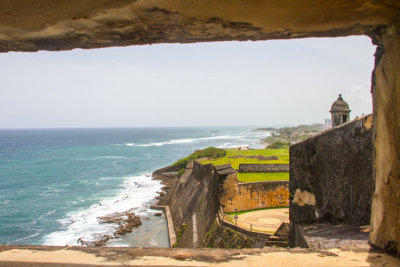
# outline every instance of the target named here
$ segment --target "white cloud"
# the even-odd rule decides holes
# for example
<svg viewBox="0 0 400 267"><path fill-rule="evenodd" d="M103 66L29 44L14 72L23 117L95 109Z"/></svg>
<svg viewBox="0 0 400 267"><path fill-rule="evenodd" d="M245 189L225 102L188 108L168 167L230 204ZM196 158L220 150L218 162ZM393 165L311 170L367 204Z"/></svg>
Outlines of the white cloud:
<svg viewBox="0 0 400 267"><path fill-rule="evenodd" d="M352 86L346 93L345 98L345 99L349 104L352 111L351 113L351 117L361 116L363 114L368 114L372 113L372 102L371 87L370 83L365 82L365 83Z"/></svg>

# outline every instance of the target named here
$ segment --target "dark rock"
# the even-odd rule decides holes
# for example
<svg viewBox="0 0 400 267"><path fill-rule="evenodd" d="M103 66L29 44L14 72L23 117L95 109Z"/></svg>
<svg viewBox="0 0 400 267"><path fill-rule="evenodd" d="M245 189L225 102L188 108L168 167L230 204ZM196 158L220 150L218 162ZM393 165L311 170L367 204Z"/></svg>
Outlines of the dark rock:
<svg viewBox="0 0 400 267"><path fill-rule="evenodd" d="M175 172L177 173L180 169L180 167L176 166L169 166L162 168L155 171L152 174L153 179L158 180L162 180L169 179L172 177L166 176L162 173L168 173Z"/></svg>
<svg viewBox="0 0 400 267"><path fill-rule="evenodd" d="M82 237L78 239L78 243L85 246L103 246L111 239L118 238L128 233L132 232L133 228L138 226L142 224L139 216L135 215L135 213L131 210L127 210L129 211L119 213L115 213L105 216L97 217L100 224L109 223L117 224L118 226L117 230L115 231L113 235L106 235L98 234L95 241L85 241Z"/></svg>
<svg viewBox="0 0 400 267"><path fill-rule="evenodd" d="M162 216L162 213L155 213L154 216L158 216L158 217Z"/></svg>
<svg viewBox="0 0 400 267"><path fill-rule="evenodd" d="M101 236L98 240L94 241L86 241L82 239L84 238L79 238L77 242L81 244L83 246L87 246L94 247L92 246L100 247L105 245L107 241L108 241L113 238L112 236L108 235L101 235Z"/></svg>
<svg viewBox="0 0 400 267"><path fill-rule="evenodd" d="M173 178L178 176L178 172L176 171L172 172L164 172L160 174L167 177Z"/></svg>

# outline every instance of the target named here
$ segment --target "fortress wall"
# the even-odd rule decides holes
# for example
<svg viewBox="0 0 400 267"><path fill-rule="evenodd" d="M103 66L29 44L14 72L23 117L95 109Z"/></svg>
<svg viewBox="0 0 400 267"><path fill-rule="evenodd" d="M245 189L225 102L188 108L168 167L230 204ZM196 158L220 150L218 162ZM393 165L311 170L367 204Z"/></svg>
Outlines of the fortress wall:
<svg viewBox="0 0 400 267"><path fill-rule="evenodd" d="M320 222L345 223L360 225L369 224L371 211L371 203L374 190L374 185L372 161L373 156L372 139L372 114L334 128L290 147L290 169L289 190L292 197L290 204L290 219L292 223L305 224Z"/></svg>
<svg viewBox="0 0 400 267"><path fill-rule="evenodd" d="M375 67L373 75L373 86L372 88L374 104L374 143L375 160L374 164L376 185L372 208L370 241L372 245L400 255L400 142L400 44L400 23L399 20L390 27L376 31L372 38L377 45Z"/></svg>
<svg viewBox="0 0 400 267"><path fill-rule="evenodd" d="M202 165L194 161L188 165L183 176L179 179L169 205L175 233L179 241L176 246L179 247L201 247L208 231L210 230L215 218L220 204L223 208L224 212L234 212L236 207L239 211L245 210L289 205L289 193L288 189L289 185L289 181L277 181L250 183L238 183L236 171L229 166L219 170L211 164ZM182 225L186 225L186 229L182 232Z"/></svg>
<svg viewBox="0 0 400 267"><path fill-rule="evenodd" d="M242 173L255 173L260 172L265 173L284 172L289 172L289 165L287 164L239 164L239 169L238 171Z"/></svg>
<svg viewBox="0 0 400 267"><path fill-rule="evenodd" d="M210 164L206 165L202 165L193 161L193 168L187 168L184 174L179 180L174 193L171 199L170 205L170 209L174 225L175 232L179 240L179 237L182 225L186 225L186 228L181 235L180 241L178 242L177 247L200 247L216 216L218 207L219 177L215 171L214 166Z"/></svg>
<svg viewBox="0 0 400 267"><path fill-rule="evenodd" d="M235 172L226 177L222 186L222 194L219 199L219 200L224 212L234 212L235 208L239 211L270 207L287 206L289 205L289 193L288 189L289 185L289 181L273 181L249 183L238 183L237 176Z"/></svg>

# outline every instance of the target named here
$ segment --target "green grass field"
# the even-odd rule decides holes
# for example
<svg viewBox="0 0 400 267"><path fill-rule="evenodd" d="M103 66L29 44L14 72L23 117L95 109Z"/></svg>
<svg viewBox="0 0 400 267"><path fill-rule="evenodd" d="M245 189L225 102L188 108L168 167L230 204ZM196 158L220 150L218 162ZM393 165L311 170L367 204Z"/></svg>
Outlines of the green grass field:
<svg viewBox="0 0 400 267"><path fill-rule="evenodd" d="M225 157L218 158L214 160L207 160L199 161L203 164L213 163L215 166L222 165L230 163L234 169L238 169L240 164L289 164L289 149L266 149L250 150L246 150L226 149L227 153ZM266 161L255 159L245 159L249 156L262 156L266 157L275 156L279 158L278 160L270 160ZM238 157L236 158L229 158L231 157Z"/></svg>
<svg viewBox="0 0 400 267"><path fill-rule="evenodd" d="M226 156L212 160L203 160L199 163L206 164L213 163L215 166L220 165L228 164L230 163L233 168L237 170L239 169L239 164L289 164L289 149L268 149L250 150L246 150L226 149ZM274 181L281 180L289 180L289 173L238 173L238 180L243 183L250 182ZM274 156L278 158L278 160L268 160L248 159L249 156L260 156L269 157Z"/></svg>
<svg viewBox="0 0 400 267"><path fill-rule="evenodd" d="M255 182L268 181L272 181L289 180L289 173L239 173L237 174L238 178L238 181L244 183Z"/></svg>

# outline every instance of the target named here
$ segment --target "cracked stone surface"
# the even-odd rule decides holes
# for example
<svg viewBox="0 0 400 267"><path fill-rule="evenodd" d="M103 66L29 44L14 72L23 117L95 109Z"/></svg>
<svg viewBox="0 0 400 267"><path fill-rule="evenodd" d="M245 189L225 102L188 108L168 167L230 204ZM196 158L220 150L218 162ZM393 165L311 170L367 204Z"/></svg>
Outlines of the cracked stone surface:
<svg viewBox="0 0 400 267"><path fill-rule="evenodd" d="M2 0L0 4L0 52L14 51L61 50L77 48L93 48L115 46L139 45L159 43L185 43L209 41L282 39L317 36L340 36L368 34L377 28L392 23L394 17L400 15L400 1L355 0L351 1L343 0L330 1L322 0L281 0L257 1L235 0L206 0L198 1L176 0L95 0L90 1L74 0Z"/></svg>

